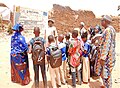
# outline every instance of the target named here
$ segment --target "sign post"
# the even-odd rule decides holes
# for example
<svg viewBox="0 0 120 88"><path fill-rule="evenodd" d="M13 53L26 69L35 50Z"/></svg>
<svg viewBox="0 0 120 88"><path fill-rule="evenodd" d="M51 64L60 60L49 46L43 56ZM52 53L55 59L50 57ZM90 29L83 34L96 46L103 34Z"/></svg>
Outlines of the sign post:
<svg viewBox="0 0 120 88"><path fill-rule="evenodd" d="M46 11L42 11L37 9L33 9L21 7L19 6L15 6L14 17L14 23L17 24L15 23L19 23L23 24L25 30L29 30L34 28L35 27L39 27L41 30L41 34L44 38L44 35L45 31L48 26L48 12Z"/></svg>

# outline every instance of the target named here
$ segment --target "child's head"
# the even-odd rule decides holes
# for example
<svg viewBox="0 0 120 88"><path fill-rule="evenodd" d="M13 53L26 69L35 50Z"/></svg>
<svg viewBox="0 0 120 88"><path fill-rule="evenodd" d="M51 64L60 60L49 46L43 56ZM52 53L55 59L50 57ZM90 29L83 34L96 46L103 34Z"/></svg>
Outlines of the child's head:
<svg viewBox="0 0 120 88"><path fill-rule="evenodd" d="M34 32L33 32L35 35L35 37L38 37L40 33L40 31L39 27L34 27Z"/></svg>
<svg viewBox="0 0 120 88"><path fill-rule="evenodd" d="M61 42L63 42L64 36L65 35L61 34L58 36L58 41Z"/></svg>
<svg viewBox="0 0 120 88"><path fill-rule="evenodd" d="M53 26L54 22L54 20L50 19L48 19L48 26L51 27Z"/></svg>
<svg viewBox="0 0 120 88"><path fill-rule="evenodd" d="M66 40L69 40L70 38L70 34L68 32L65 36Z"/></svg>
<svg viewBox="0 0 120 88"><path fill-rule="evenodd" d="M77 38L78 36L78 31L77 30L73 30L72 33L72 38Z"/></svg>
<svg viewBox="0 0 120 88"><path fill-rule="evenodd" d="M50 43L54 42L54 36L53 35L49 35L48 38L48 42Z"/></svg>
<svg viewBox="0 0 120 88"><path fill-rule="evenodd" d="M84 42L88 41L87 40L88 33L86 32L84 32L81 36L81 37L83 41Z"/></svg>

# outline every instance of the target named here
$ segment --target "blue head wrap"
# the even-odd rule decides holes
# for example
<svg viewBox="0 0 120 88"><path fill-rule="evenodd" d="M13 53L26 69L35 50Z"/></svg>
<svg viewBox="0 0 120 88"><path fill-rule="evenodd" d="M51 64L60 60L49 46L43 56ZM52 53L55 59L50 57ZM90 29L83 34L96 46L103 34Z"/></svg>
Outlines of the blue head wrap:
<svg viewBox="0 0 120 88"><path fill-rule="evenodd" d="M21 30L19 29L24 27L20 24L16 24L13 26L13 30L15 31L19 31Z"/></svg>

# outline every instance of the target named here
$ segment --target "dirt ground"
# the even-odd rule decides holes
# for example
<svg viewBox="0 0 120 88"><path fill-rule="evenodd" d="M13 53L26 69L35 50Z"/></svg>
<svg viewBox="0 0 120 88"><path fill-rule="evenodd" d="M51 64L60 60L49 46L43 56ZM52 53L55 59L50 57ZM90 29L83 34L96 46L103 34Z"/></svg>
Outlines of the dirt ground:
<svg viewBox="0 0 120 88"><path fill-rule="evenodd" d="M9 57L10 51L10 37L12 36L8 35L6 34L8 33L0 33L0 50L1 48L0 53L0 88L34 88L34 75L32 62L31 57L31 55L29 55L29 64L30 76L32 81L27 85L26 86L22 86L18 84L14 83L11 82L10 66L10 55ZM111 88L120 88L120 59L119 61L120 57L120 50L119 52L120 46L120 33L117 33L116 40L116 64L113 70L112 75L112 79L113 87ZM91 82L88 84L77 85L77 88L99 88L102 83L101 84L101 80L93 80L91 77ZM23 34L26 38L27 43L33 36L32 32L25 32L27 33L23 33ZM70 78L68 84L63 86L63 84L61 88L72 88L71 85L71 80ZM49 88L51 88L50 78L49 74L49 70L47 73L48 87ZM40 73L40 85L41 87L39 88L43 88L42 85L42 78Z"/></svg>

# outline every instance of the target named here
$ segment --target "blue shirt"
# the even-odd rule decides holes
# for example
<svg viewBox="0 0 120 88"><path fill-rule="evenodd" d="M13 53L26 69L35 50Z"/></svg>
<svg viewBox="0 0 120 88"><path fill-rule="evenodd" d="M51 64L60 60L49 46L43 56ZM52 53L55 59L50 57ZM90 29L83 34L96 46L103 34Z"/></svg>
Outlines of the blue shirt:
<svg viewBox="0 0 120 88"><path fill-rule="evenodd" d="M47 50L47 54L50 55L50 48L48 46ZM50 46L56 46L56 44L55 43L51 43Z"/></svg>
<svg viewBox="0 0 120 88"><path fill-rule="evenodd" d="M62 61L65 61L66 59L66 44L61 42L58 44L58 48L61 50L62 54Z"/></svg>
<svg viewBox="0 0 120 88"><path fill-rule="evenodd" d="M43 45L45 44L45 40L41 37L34 37L36 38L32 38L30 41L30 43L32 46L32 48L35 41L36 39L37 41L37 39L41 41Z"/></svg>
<svg viewBox="0 0 120 88"><path fill-rule="evenodd" d="M88 57L88 56L90 52L90 45L87 40L84 44L84 50L88 51L87 52L86 55L83 51L83 55L84 57Z"/></svg>

